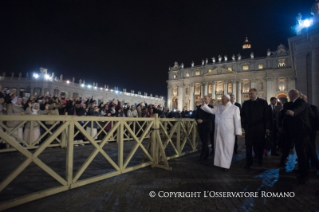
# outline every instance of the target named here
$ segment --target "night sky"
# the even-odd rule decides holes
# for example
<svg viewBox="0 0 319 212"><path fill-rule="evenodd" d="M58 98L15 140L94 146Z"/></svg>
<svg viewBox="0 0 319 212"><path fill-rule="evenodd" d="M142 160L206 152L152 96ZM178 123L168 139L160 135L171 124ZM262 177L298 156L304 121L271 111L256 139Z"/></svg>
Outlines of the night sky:
<svg viewBox="0 0 319 212"><path fill-rule="evenodd" d="M189 67L193 59L196 65L201 64L202 59L214 57L235 54L239 53L247 35L256 57L265 56L268 48L274 51L280 43L288 47L287 38L296 35L291 27L295 25L297 13L301 12L304 18L310 17L310 10L313 0L237 0L183 1L163 0L141 1L136 0L126 1L58 1L48 0L36 1L24 0L18 1L14 0L6 1L1 0L0 5L1 29L0 72L6 72L8 77L13 71L17 77L19 72L23 73L37 71L42 67L48 68L48 74L53 72L58 76L62 73L65 79L70 79L74 76L77 83L80 78L88 83L98 82L100 86L108 85L112 88L117 85L120 90L126 89L166 96L167 92L168 67L173 65L175 61L184 63L185 67Z"/></svg>

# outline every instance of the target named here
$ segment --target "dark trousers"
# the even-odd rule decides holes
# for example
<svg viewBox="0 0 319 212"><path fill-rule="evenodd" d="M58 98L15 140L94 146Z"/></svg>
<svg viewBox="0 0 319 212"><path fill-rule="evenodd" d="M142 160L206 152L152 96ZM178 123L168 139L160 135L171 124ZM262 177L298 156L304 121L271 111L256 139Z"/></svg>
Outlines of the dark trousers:
<svg viewBox="0 0 319 212"><path fill-rule="evenodd" d="M271 154L275 154L277 150L278 141L277 140L277 135L278 131L276 127L274 128L273 128L271 132L272 140L272 145Z"/></svg>
<svg viewBox="0 0 319 212"><path fill-rule="evenodd" d="M245 137L246 141L246 158L247 166L252 166L253 164L252 150L253 151L254 151L256 157L257 157L259 164L262 164L264 148L265 139L264 136L266 135L262 134L256 134L252 135L248 135Z"/></svg>
<svg viewBox="0 0 319 212"><path fill-rule="evenodd" d="M200 160L203 160L208 158L209 154L209 150L208 145L211 132L212 131L206 128L198 128L199 135L202 143L201 153L200 156Z"/></svg>
<svg viewBox="0 0 319 212"><path fill-rule="evenodd" d="M281 163L284 163L287 158L288 158L289 154L292 144L293 143L291 138L289 134L285 133L281 133L280 136L281 142L282 140L282 146L281 144L282 150Z"/></svg>
<svg viewBox="0 0 319 212"><path fill-rule="evenodd" d="M315 151L312 146L310 139L310 136L305 135L304 137L295 137L293 138L295 145L296 150L298 158L298 163L300 175L301 177L305 177L308 175L309 163L309 157L315 167L319 168L317 155Z"/></svg>
<svg viewBox="0 0 319 212"><path fill-rule="evenodd" d="M235 135L235 142L234 149L234 153L237 153L238 147L237 135L236 137Z"/></svg>
<svg viewBox="0 0 319 212"><path fill-rule="evenodd" d="M213 129L210 134L211 147L213 153L214 150L214 129Z"/></svg>

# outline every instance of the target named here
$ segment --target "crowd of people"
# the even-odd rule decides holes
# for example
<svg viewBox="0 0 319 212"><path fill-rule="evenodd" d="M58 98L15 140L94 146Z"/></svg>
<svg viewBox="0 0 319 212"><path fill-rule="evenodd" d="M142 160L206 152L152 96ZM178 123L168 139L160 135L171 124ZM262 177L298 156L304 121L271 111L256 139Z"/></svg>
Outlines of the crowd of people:
<svg viewBox="0 0 319 212"><path fill-rule="evenodd" d="M144 101L138 104L133 104L131 105L127 102L123 103L117 99L106 101L102 98L100 103L91 96L85 99L81 97L75 98L65 98L65 96L59 95L52 96L48 94L42 96L34 95L26 98L24 92L20 92L18 96L15 89L3 91L0 84L0 115L15 115L19 116L28 115L67 115L86 116L109 117L153 117L156 112L160 118L175 117L177 113L176 111L170 111L162 106L154 104L148 104ZM22 140L29 144L33 144L46 130L37 122L33 122L33 131L31 141L30 140L30 121L15 130L23 121L7 121L2 123L11 131L14 130L13 133L17 136L11 136L13 140L23 144ZM91 136L95 137L100 126L94 122L86 125L86 130ZM58 128L59 124L55 125L56 121L42 121L43 125L48 129L52 128L50 132L54 132ZM82 145L85 138L80 132L75 138L75 141ZM9 142L2 143L0 148L10 148ZM104 127L107 132L111 129L111 123ZM49 137L49 133L43 137L42 141ZM6 131L6 129L0 126L0 130ZM78 124L84 125L83 121Z"/></svg>
<svg viewBox="0 0 319 212"><path fill-rule="evenodd" d="M199 162L202 163L212 154L214 158L214 165L223 168L226 172L230 168L233 155L237 153L238 146L237 139L241 137L243 130L245 133L246 157L246 169L251 169L254 163L254 157L259 166L263 166L263 157L270 155L276 157L280 157L280 166L285 166L290 152L295 148L297 154L298 168L293 172L296 172L299 183L304 184L308 177L310 168L316 169L319 177L319 163L315 144L317 131L319 131L319 114L317 106L307 103L307 97L297 90L293 90L289 91L289 97L290 101L283 104L274 97L270 97L270 104L265 100L258 97L256 88L249 89L249 100L245 101L242 106L235 101L235 95L223 95L221 102L217 104L207 96L201 99L201 105L197 107L195 118L198 125L198 130L202 144ZM211 143L212 149L210 154L208 144Z"/></svg>

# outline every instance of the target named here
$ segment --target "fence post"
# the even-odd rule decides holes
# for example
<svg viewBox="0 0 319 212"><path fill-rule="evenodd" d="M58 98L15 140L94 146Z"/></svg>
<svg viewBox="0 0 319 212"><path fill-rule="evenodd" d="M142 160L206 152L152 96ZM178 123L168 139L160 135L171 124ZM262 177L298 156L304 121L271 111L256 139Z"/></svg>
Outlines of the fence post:
<svg viewBox="0 0 319 212"><path fill-rule="evenodd" d="M124 118L122 118L119 120L120 124L118 127L117 132L117 136L118 152L118 165L120 169L121 173L123 173L123 168L124 146L124 138L123 140L124 134ZM113 129L113 126L112 127Z"/></svg>
<svg viewBox="0 0 319 212"><path fill-rule="evenodd" d="M181 138L181 122L183 121L179 120L178 119L177 125L178 123L177 130L177 135L176 144L178 152L178 156L182 155L181 154L181 146L180 142Z"/></svg>
<svg viewBox="0 0 319 212"><path fill-rule="evenodd" d="M196 143L197 137L196 132L197 134L197 128L196 130L197 126L197 125L194 119L193 124L193 130L192 128L193 132L193 136L192 140L193 144L193 150L195 150L197 148Z"/></svg>
<svg viewBox="0 0 319 212"><path fill-rule="evenodd" d="M66 178L69 188L71 188L71 184L73 180L73 166L74 148L73 138L74 136L74 117L71 118L73 119L69 121L69 132L68 136L67 143L66 165Z"/></svg>
<svg viewBox="0 0 319 212"><path fill-rule="evenodd" d="M156 139L156 130L153 129L156 129L158 125L159 127L158 120L158 114L155 114L153 122L153 124L151 136L151 151L153 159L153 162L152 167L156 164L158 164L158 151Z"/></svg>

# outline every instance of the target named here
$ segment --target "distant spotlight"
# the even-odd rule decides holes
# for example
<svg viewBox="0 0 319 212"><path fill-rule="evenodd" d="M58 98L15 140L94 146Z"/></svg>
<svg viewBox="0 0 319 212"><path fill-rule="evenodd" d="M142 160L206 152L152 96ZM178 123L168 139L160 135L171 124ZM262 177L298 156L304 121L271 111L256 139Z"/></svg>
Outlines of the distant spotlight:
<svg viewBox="0 0 319 212"><path fill-rule="evenodd" d="M33 77L37 79L39 76L39 75L35 73L34 72Z"/></svg>
<svg viewBox="0 0 319 212"><path fill-rule="evenodd" d="M88 88L91 88L91 85L88 85Z"/></svg>
<svg viewBox="0 0 319 212"><path fill-rule="evenodd" d="M84 87L86 85L82 84L81 83L81 87Z"/></svg>
<svg viewBox="0 0 319 212"><path fill-rule="evenodd" d="M118 91L115 91L115 93L118 93Z"/></svg>
<svg viewBox="0 0 319 212"><path fill-rule="evenodd" d="M68 85L70 82L69 80L66 81Z"/></svg>
<svg viewBox="0 0 319 212"><path fill-rule="evenodd" d="M303 23L304 27L309 27L310 26L312 21L308 19L304 20Z"/></svg>
<svg viewBox="0 0 319 212"><path fill-rule="evenodd" d="M44 77L47 81L48 80L50 79L50 76L47 74L45 74Z"/></svg>
<svg viewBox="0 0 319 212"><path fill-rule="evenodd" d="M101 86L100 90L104 89L102 88Z"/></svg>
<svg viewBox="0 0 319 212"><path fill-rule="evenodd" d="M94 88L95 89L97 89L96 85Z"/></svg>
<svg viewBox="0 0 319 212"><path fill-rule="evenodd" d="M108 91L107 87L105 90Z"/></svg>
<svg viewBox="0 0 319 212"><path fill-rule="evenodd" d="M112 88L111 91L113 91Z"/></svg>

